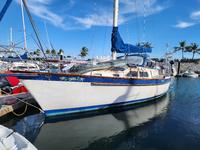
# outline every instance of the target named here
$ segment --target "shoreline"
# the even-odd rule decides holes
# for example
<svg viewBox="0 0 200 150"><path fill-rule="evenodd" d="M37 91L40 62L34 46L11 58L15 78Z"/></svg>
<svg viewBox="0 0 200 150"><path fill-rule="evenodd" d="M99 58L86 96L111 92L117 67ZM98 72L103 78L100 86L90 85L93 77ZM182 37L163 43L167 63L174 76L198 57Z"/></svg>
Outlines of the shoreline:
<svg viewBox="0 0 200 150"><path fill-rule="evenodd" d="M198 74L200 74L200 64L199 63L191 62L180 62L180 73L179 74L183 73L188 70L190 70ZM175 69L178 70L178 62L175 62L174 65Z"/></svg>

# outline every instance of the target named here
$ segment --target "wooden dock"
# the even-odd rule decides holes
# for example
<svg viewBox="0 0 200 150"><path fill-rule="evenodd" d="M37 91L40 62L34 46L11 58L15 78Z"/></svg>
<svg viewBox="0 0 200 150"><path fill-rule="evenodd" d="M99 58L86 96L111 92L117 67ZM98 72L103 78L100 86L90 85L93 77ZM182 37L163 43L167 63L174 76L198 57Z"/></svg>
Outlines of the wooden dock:
<svg viewBox="0 0 200 150"><path fill-rule="evenodd" d="M2 117L10 113L11 112L15 111L14 110L12 105L2 105L2 107L0 109L0 117Z"/></svg>

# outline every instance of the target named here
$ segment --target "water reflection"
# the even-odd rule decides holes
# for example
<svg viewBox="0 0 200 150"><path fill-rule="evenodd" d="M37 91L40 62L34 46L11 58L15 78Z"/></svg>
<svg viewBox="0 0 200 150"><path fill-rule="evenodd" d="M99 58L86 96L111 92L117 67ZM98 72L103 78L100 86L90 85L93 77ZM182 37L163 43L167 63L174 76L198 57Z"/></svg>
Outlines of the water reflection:
<svg viewBox="0 0 200 150"><path fill-rule="evenodd" d="M92 146L99 143L101 144L101 146L107 142L114 140L115 137L119 135L122 137L123 133L128 131L136 127L140 127L147 122L151 123L152 119L158 116L164 116L167 110L167 106L169 102L169 94L156 101L142 106L132 107L127 107L126 111L122 109L115 109L108 114L91 116L85 116L82 118L74 118L70 120L63 120L63 118L58 119L49 119L45 120L43 114L38 114L26 117L20 120L18 120L7 122L6 126L11 127L23 135L36 145L37 149L45 149L49 150L54 149L84 149ZM147 132L142 131L138 134L141 136L147 136Z"/></svg>
<svg viewBox="0 0 200 150"><path fill-rule="evenodd" d="M38 135L42 126L43 126L45 118L44 114L36 114L34 115L25 117L21 119L16 118L4 123L3 125L8 127L9 128L14 129L12 130L16 131L28 139L29 141L34 142Z"/></svg>

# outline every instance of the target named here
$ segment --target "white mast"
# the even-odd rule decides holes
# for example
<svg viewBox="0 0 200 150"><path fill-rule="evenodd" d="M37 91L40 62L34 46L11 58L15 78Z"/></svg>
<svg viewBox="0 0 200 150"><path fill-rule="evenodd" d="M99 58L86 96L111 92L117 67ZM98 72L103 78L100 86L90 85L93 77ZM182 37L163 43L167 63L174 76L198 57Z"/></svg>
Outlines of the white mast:
<svg viewBox="0 0 200 150"><path fill-rule="evenodd" d="M13 45L13 39L12 30L12 26L10 29L10 45Z"/></svg>
<svg viewBox="0 0 200 150"><path fill-rule="evenodd" d="M24 15L23 4L22 0L20 1L21 5L21 11L22 19L23 27L24 41L24 48L26 51L27 47L27 43L26 34L26 29Z"/></svg>
<svg viewBox="0 0 200 150"><path fill-rule="evenodd" d="M114 5L113 18L113 27L118 27L118 21L119 7L119 0L114 0ZM112 54L112 59L115 60L116 60L116 51L113 51Z"/></svg>
<svg viewBox="0 0 200 150"><path fill-rule="evenodd" d="M11 26L10 31L10 44L9 48L10 46L9 51L11 52L13 49L13 31ZM13 53L9 53L9 56L12 56L12 54Z"/></svg>
<svg viewBox="0 0 200 150"><path fill-rule="evenodd" d="M113 19L113 25L114 27L118 27L118 21L119 7L119 0L114 0L114 6Z"/></svg>

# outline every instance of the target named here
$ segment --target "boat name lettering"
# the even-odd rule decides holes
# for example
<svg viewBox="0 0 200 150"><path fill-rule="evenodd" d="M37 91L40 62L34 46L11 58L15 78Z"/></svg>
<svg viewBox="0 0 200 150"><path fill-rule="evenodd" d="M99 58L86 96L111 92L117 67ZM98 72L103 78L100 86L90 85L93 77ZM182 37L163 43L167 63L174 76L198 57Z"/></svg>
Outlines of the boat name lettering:
<svg viewBox="0 0 200 150"><path fill-rule="evenodd" d="M60 77L60 80L65 81L83 81L84 79L85 78L77 77Z"/></svg>

